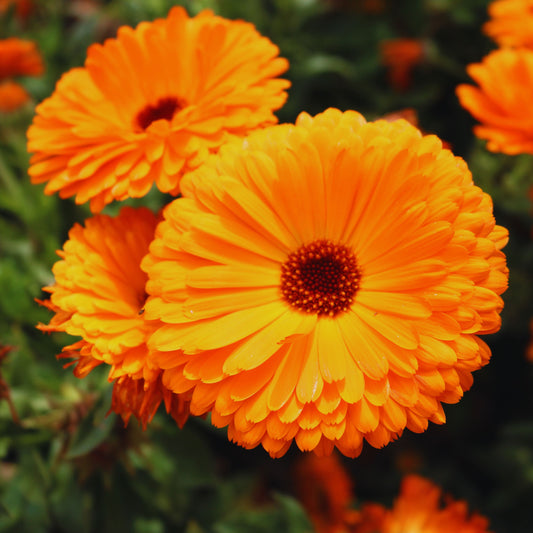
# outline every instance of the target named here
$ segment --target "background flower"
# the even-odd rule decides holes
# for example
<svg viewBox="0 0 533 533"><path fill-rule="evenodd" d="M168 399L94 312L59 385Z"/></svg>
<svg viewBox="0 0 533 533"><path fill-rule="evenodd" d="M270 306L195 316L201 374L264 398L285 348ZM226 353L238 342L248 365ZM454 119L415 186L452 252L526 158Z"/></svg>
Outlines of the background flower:
<svg viewBox="0 0 533 533"><path fill-rule="evenodd" d="M440 402L456 403L472 383L471 372L487 364L491 351L476 335L498 331L507 271L501 250L508 232L494 223L490 198L474 185L465 163L443 148L435 136L424 136L406 121L366 123L360 114L331 109L313 119L304 112L295 126L283 125L254 133L240 146L231 145L183 182L183 196L168 205L142 268L148 272L146 317L162 322L149 339L155 363L164 369L163 383L173 392L192 394L191 412L198 415L212 410L212 423L228 427L229 438L248 448L261 444L273 456L283 455L294 439L300 449L327 455L335 447L352 458L360 453L364 440L380 448L407 429L424 432L429 420L442 424L445 418Z"/></svg>
<svg viewBox="0 0 533 533"><path fill-rule="evenodd" d="M462 106L470 112L481 124L474 127L474 132L479 138L486 139L488 150L510 154L533 153L533 130L531 126L533 116L529 102L533 76L533 51L526 49L500 49L490 53L479 63L470 64L467 68L468 73L479 86L462 84L457 87L457 95Z"/></svg>
<svg viewBox="0 0 533 533"><path fill-rule="evenodd" d="M501 46L523 47L533 48L533 2L530 0L495 0L489 4L488 9L490 20L483 25L483 32L494 40Z"/></svg>
<svg viewBox="0 0 533 533"><path fill-rule="evenodd" d="M38 76L42 74L44 70L43 61L34 41L20 39L12 36L11 38L0 40L0 81L9 78L20 76Z"/></svg>
<svg viewBox="0 0 533 533"><path fill-rule="evenodd" d="M9 112L14 111L22 106L30 100L30 96L24 88L19 84L10 80L0 82L0 112Z"/></svg>
<svg viewBox="0 0 533 533"><path fill-rule="evenodd" d="M44 289L50 293L50 299L42 303L55 313L48 325L40 324L40 329L47 332L62 331L83 339L64 348L61 358L74 359L76 377L84 378L93 368L103 363L109 365L109 381L115 380L112 408L127 421L132 413L145 424L151 420L163 398L168 409L173 406L172 414L182 426L187 416L182 404L161 388L158 369L150 364L146 342L152 327L143 317L146 275L140 269L141 258L147 253L157 220L151 211L145 208L124 207L116 218L105 215L98 215L85 221L85 227L76 224L69 233L69 238L59 255L63 258L53 266L55 284Z"/></svg>
<svg viewBox="0 0 533 533"><path fill-rule="evenodd" d="M409 475L403 479L399 495L390 511L378 504L364 504L361 509L360 525L352 529L353 533L402 533L406 531L413 533L489 533L488 520L476 513L470 514L466 501L455 501L450 498L446 499L444 504L441 503L441 492L440 488L428 480L416 475Z"/></svg>
<svg viewBox="0 0 533 533"><path fill-rule="evenodd" d="M47 183L45 191L48 195L59 191L61 198L75 196L77 204L90 201L92 211L96 212L112 201L145 196L154 182L161 191L178 194L181 173L199 165L210 151L216 151L224 142L267 124L277 122L273 112L284 103L289 82L275 78L288 68L287 61L278 57L278 48L255 30L252 24L224 19L207 10L191 19L181 6L171 10L167 18L140 24L136 29L121 27L116 38L89 47L84 68L76 68L65 74L59 82L53 95L38 106L36 116L28 132L28 150L33 153L29 172L34 183Z"/></svg>

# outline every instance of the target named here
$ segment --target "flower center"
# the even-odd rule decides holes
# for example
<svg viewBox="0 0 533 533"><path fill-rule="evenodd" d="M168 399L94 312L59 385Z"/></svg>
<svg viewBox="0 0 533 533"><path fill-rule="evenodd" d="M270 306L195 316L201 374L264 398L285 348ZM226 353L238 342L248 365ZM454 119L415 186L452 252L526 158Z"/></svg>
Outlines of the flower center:
<svg viewBox="0 0 533 533"><path fill-rule="evenodd" d="M302 247L290 254L281 268L281 291L285 301L293 307L307 313L315 313L319 315L334 316L349 309L357 292L361 275L354 254L348 247L333 243L327 240L318 240Z"/></svg>
<svg viewBox="0 0 533 533"><path fill-rule="evenodd" d="M158 100L155 105L148 105L138 113L135 119L135 124L142 130L146 130L154 121L162 119L171 120L177 111L183 109L186 105L184 101L176 97L166 97Z"/></svg>

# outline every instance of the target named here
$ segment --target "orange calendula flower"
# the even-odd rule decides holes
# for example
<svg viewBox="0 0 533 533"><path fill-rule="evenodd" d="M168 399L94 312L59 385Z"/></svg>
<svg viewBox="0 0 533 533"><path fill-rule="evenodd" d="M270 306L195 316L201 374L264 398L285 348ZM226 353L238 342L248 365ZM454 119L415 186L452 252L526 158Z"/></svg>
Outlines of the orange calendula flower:
<svg viewBox="0 0 533 533"><path fill-rule="evenodd" d="M350 509L350 505L354 497L353 492L352 482L336 454L320 457L314 454L307 454L297 463L295 469L296 495L311 519L317 533L343 533L348 531L350 524L354 522L357 516L357 512Z"/></svg>
<svg viewBox="0 0 533 533"><path fill-rule="evenodd" d="M499 49L488 54L480 63L470 64L467 68L468 73L478 85L478 87L464 84L458 86L456 90L461 105L473 115L481 124L474 127L474 132L477 137L487 140L487 148L494 152L501 152L513 155L521 153L533 153L533 130L532 126L533 114L530 103L533 74L533 50L523 49ZM503 78L506 84L500 83Z"/></svg>
<svg viewBox="0 0 533 533"><path fill-rule="evenodd" d="M380 51L383 64L389 69L389 77L391 85L396 89L400 91L406 90L409 86L411 82L411 75L413 68L421 62L425 55L425 49L424 44L420 39L398 38L383 41L380 45Z"/></svg>
<svg viewBox="0 0 533 533"><path fill-rule="evenodd" d="M470 514L466 502L462 501L457 501L447 498L441 503L441 489L430 481L416 475L409 475L403 479L399 496L396 500L392 509L388 510L378 504L366 504L361 507L360 525L354 528L352 533L416 533L489 533L487 519L476 513Z"/></svg>
<svg viewBox="0 0 533 533"><path fill-rule="evenodd" d="M24 40L13 37L6 39L0 40L0 81L9 78L19 76L38 76L42 74L44 70L43 61L34 41Z"/></svg>
<svg viewBox="0 0 533 533"><path fill-rule="evenodd" d="M503 303L499 296L507 287L507 270L502 249L507 240L507 230L494 224L491 198L474 185L466 163L443 148L437 136L424 136L406 121L367 123L360 114L331 109L313 118L301 113L295 125L274 126L251 134L241 145L229 145L194 173L187 176L182 185L183 196L168 204L142 267L148 272L146 315L162 323L148 341L155 364L164 369L163 384L174 392L192 394L191 413L200 414L210 411L213 424L227 427L230 439L248 448L261 444L273 456L281 456L294 440L300 449L327 455L335 447L348 456L359 455L365 438L372 446L383 447L407 428L422 433L430 421L444 423L443 402L457 402L472 383L471 372L488 363L491 351L477 335L498 331Z"/></svg>
<svg viewBox="0 0 533 533"><path fill-rule="evenodd" d="M23 87L19 84L9 80L0 82L0 112L11 112L17 110L29 101L31 97Z"/></svg>
<svg viewBox="0 0 533 533"><path fill-rule="evenodd" d="M115 219L105 215L98 215L86 221L85 228L77 224L71 229L68 240L59 254L63 258L54 265L55 284L43 290L50 292L50 299L42 303L56 313L48 325L40 324L39 328L44 331L62 331L83 339L65 348L60 357L76 359L75 376L82 378L98 365L104 363L110 366L109 380L115 382L112 408L127 420L132 413L145 424L152 418L163 399L168 407L173 407L173 416L184 406L160 385L160 370L150 363L146 342L148 336L153 328L143 315L146 275L140 268L141 259L147 253L157 222L155 215L146 208L136 209L125 207ZM186 421L180 416L180 423Z"/></svg>
<svg viewBox="0 0 533 533"><path fill-rule="evenodd" d="M533 48L533 0L497 0L488 5L488 11L490 20L483 25L483 32L501 46L520 47L524 47Z"/></svg>
<svg viewBox="0 0 533 533"><path fill-rule="evenodd" d="M278 56L279 49L268 39L259 35L253 25L242 21L231 21L205 11L191 19L181 6L171 10L167 18L141 24L135 28L121 27L116 38L90 46L84 68L73 69L61 78L53 95L38 106L36 116L28 132L28 150L33 154L29 171L33 183L46 183L46 194L59 193L61 197L75 196L77 204L90 201L92 211L96 212L112 201L145 196L154 182L161 191L177 194L182 173L199 165L205 157L230 139L243 136L254 129L277 121L272 112L285 103L288 81L275 78L288 68L288 62Z"/></svg>

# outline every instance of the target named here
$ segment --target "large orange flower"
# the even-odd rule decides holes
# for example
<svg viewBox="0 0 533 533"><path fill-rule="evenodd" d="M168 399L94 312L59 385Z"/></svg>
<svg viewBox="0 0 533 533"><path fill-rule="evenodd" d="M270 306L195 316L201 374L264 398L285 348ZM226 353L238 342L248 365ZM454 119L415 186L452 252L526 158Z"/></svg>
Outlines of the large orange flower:
<svg viewBox="0 0 533 533"><path fill-rule="evenodd" d="M79 204L90 200L93 212L99 211L111 201L144 196L155 182L160 190L174 194L179 193L179 180L185 170L198 166L210 151L216 151L223 143L236 136L242 136L255 128L276 122L273 112L285 103L288 81L275 78L288 68L287 60L277 57L279 49L247 22L226 20L206 11L190 19L183 8L177 7L170 11L168 18L140 24L136 29L121 27L116 38L89 47L85 68L73 69L61 78L53 95L39 106L33 124L28 131L28 148L33 154L29 171L34 183L47 183L45 193L51 194L59 191L61 197L75 196Z"/></svg>
<svg viewBox="0 0 533 533"><path fill-rule="evenodd" d="M281 125L251 134L241 146L228 145L213 159L183 180L183 196L168 204L143 267L148 273L146 315L162 322L149 341L155 363L164 370L163 382L172 392L192 394L191 413L211 411L213 424L228 427L229 437L247 448L261 444L273 456L282 455L294 439L300 449L326 454L335 446L350 457L360 453L364 439L380 448L407 428L424 432L429 421L445 422L441 402L457 402L472 383L471 372L488 363L491 351L476 335L498 331L508 270L501 249L507 241L507 231L494 223L491 198L474 185L466 164L443 147L436 136L424 136L406 121L366 123L361 114L330 109L314 118L302 113L295 126Z"/></svg>
<svg viewBox="0 0 533 533"><path fill-rule="evenodd" d="M125 207L117 218L98 215L86 221L85 228L77 224L71 229L68 240L59 255L63 258L54 265L55 284L44 289L51 294L49 300L42 302L55 313L48 325L40 324L39 328L44 331L62 331L83 339L66 347L60 357L75 359L75 375L82 378L102 362L110 366L109 381L115 380L112 408L127 421L132 413L145 424L152 418L163 399L171 413L180 423L184 424L184 404L161 386L160 377L161 371L150 363L146 342L153 326L142 316L146 296L145 291L146 275L140 268L141 259L147 252L157 221L152 212L145 208L135 209Z"/></svg>
<svg viewBox="0 0 533 533"><path fill-rule="evenodd" d="M34 41L24 40L13 37L6 39L0 40L0 81L9 78L17 76L38 76L42 74L44 69L43 61Z"/></svg>
<svg viewBox="0 0 533 533"><path fill-rule="evenodd" d="M488 9L490 20L483 25L483 32L490 37L501 46L523 47L533 48L533 0L497 0L490 3Z"/></svg>
<svg viewBox="0 0 533 533"><path fill-rule="evenodd" d="M474 132L479 138L487 140L487 148L492 151L510 154L533 153L533 112L530 105L531 93L533 86L533 50L523 49L500 49L490 53L479 63L472 64L467 67L467 72L477 83L479 87L464 84L457 87L457 95L462 106L470 112L482 124L474 127Z"/></svg>
<svg viewBox="0 0 533 533"><path fill-rule="evenodd" d="M366 504L361 507L360 525L351 532L353 533L488 533L488 520L478 514L469 514L468 507L465 501L455 501L449 498L442 505L440 488L428 480L416 475L411 475L404 478L401 486L400 495L396 500L392 509L388 510L378 504Z"/></svg>

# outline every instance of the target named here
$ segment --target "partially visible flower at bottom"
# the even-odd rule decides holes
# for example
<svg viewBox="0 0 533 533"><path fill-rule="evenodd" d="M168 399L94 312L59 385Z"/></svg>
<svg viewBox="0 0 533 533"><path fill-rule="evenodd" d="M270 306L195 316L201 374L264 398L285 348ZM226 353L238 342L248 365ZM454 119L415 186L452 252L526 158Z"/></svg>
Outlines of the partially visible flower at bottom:
<svg viewBox="0 0 533 533"><path fill-rule="evenodd" d="M105 215L97 215L87 220L84 227L77 224L69 231L69 239L58 253L62 259L54 265L55 285L42 289L51 294L49 300L40 302L55 313L48 325L40 324L39 329L49 332L62 331L82 339L64 348L59 357L73 359L74 374L82 379L93 369L103 363L110 365L109 380L115 381L111 408L127 422L132 414L145 426L151 420L162 401L181 427L188 416L187 403L162 387L160 377L161 371L150 363L146 341L153 327L144 317L146 275L140 268L141 259L147 252L158 219L149 209L124 207L116 218Z"/></svg>
<svg viewBox="0 0 533 533"><path fill-rule="evenodd" d="M296 464L294 474L296 496L306 510L314 526L317 533L339 533L348 531L348 527L354 522L358 514L355 510L349 508L354 498L352 482L344 468L337 454L320 457L315 454L305 454Z"/></svg>
<svg viewBox="0 0 533 533"><path fill-rule="evenodd" d="M0 82L0 112L6 113L18 110L20 108L28 102L31 98L25 89L19 84L11 80Z"/></svg>
<svg viewBox="0 0 533 533"><path fill-rule="evenodd" d="M350 533L489 533L488 527L489 523L486 518L476 513L470 513L466 502L448 497L442 498L442 490L432 482L417 475L409 475L403 479L399 495L390 511L379 504L371 503L362 505L358 524Z"/></svg>

